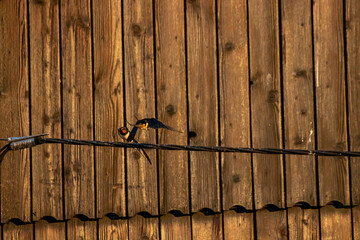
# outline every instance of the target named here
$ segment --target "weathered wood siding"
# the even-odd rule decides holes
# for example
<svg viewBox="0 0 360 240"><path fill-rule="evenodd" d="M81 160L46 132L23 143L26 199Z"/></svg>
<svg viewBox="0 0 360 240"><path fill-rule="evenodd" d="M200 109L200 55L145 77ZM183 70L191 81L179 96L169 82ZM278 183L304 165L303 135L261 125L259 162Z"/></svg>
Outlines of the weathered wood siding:
<svg viewBox="0 0 360 240"><path fill-rule="evenodd" d="M183 133L160 130L138 131L138 142L189 145L360 151L360 133L360 3L355 0L173 0L76 0L0 0L0 138L48 132L50 137L110 141L121 141L116 129L141 118L155 117ZM164 239L358 239L360 235L360 158L329 157L146 150L152 161L151 166L136 150L95 147L46 144L31 149L9 152L0 165L1 239L137 239L141 238Z"/></svg>

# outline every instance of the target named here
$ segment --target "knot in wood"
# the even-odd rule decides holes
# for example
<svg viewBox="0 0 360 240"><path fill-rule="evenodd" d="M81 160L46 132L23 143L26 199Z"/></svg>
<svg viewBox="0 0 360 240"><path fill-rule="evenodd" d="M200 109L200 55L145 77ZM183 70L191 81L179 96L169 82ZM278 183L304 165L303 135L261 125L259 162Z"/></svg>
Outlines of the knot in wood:
<svg viewBox="0 0 360 240"><path fill-rule="evenodd" d="M44 114L43 117L43 122L45 126L48 126L50 122L50 117L46 114Z"/></svg>
<svg viewBox="0 0 360 240"><path fill-rule="evenodd" d="M293 72L293 76L296 77L306 77L307 73L306 70L296 70Z"/></svg>
<svg viewBox="0 0 360 240"><path fill-rule="evenodd" d="M278 102L278 91L276 90L273 90L269 91L269 92L267 100L268 103L274 103Z"/></svg>
<svg viewBox="0 0 360 240"><path fill-rule="evenodd" d="M192 131L191 130L188 134L188 137L191 138L195 138L197 136L196 132Z"/></svg>
<svg viewBox="0 0 360 240"><path fill-rule="evenodd" d="M141 31L142 31L140 26L136 24L133 24L131 28L132 32L133 32L134 36L139 36L137 37L141 36Z"/></svg>
<svg viewBox="0 0 360 240"><path fill-rule="evenodd" d="M233 43L231 42L227 42L225 45L225 50L227 51L231 51L235 49L235 47Z"/></svg>
<svg viewBox="0 0 360 240"><path fill-rule="evenodd" d="M174 115L176 112L175 107L171 104L170 104L165 107L165 111L170 115Z"/></svg>
<svg viewBox="0 0 360 240"><path fill-rule="evenodd" d="M138 151L134 151L132 154L134 158L138 160L139 158L140 160L141 156L139 152Z"/></svg>

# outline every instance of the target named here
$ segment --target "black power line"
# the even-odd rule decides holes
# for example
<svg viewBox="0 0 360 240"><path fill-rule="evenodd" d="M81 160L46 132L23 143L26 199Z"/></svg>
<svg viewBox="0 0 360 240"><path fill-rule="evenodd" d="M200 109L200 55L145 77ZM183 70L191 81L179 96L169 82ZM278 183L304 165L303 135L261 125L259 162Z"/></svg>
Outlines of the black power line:
<svg viewBox="0 0 360 240"><path fill-rule="evenodd" d="M11 141L0 150L0 163L8 150L17 150L31 147L42 144L60 144L79 145L124 148L142 148L147 149L170 150L195 151L216 152L248 153L263 154L283 154L300 155L323 156L332 156L355 157L360 157L360 152L348 151L318 150L290 149L266 148L229 147L211 146L196 146L184 145L162 144L140 143L115 142L72 139L50 138L43 138L37 135L33 137L13 138L5 139Z"/></svg>
<svg viewBox="0 0 360 240"><path fill-rule="evenodd" d="M360 157L360 152L344 151L318 150L289 149L265 148L248 148L244 147L240 148L236 147L203 146L178 145L168 144L161 144L139 143L112 142L100 141L79 140L75 139L43 138L38 139L39 144L48 143L52 143L78 145L101 146L105 147L136 148L154 149L163 150L172 150L195 151L218 152L230 152L247 153L270 154L286 154L301 155L324 156L341 156Z"/></svg>

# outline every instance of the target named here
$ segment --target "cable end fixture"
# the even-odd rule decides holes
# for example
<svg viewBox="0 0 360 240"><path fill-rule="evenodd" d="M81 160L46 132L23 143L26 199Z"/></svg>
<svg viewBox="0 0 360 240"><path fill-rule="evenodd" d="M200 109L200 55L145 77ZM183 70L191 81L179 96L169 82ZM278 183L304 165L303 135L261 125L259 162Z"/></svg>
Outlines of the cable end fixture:
<svg viewBox="0 0 360 240"><path fill-rule="evenodd" d="M1 148L0 153L0 163L1 163L6 153L11 150L18 150L28 148L41 144L38 140L42 137L48 135L48 133L41 133L43 134L32 135L30 136L18 137L0 138L0 140L9 142L5 146Z"/></svg>

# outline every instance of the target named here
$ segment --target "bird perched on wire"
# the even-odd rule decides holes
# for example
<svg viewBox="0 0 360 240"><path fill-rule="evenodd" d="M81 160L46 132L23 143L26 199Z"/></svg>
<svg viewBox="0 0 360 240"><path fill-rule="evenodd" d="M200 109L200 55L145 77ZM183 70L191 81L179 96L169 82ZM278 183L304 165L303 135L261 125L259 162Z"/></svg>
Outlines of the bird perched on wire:
<svg viewBox="0 0 360 240"><path fill-rule="evenodd" d="M139 142L134 139L136 138L134 138L137 131L137 127L135 125L133 128L130 132L126 126L125 127L121 127L118 129L118 133L122 139L123 139L127 142L132 142L137 143ZM150 164L151 164L151 161L148 155L145 151L145 150L141 148L137 148L137 151L147 159Z"/></svg>
<svg viewBox="0 0 360 240"><path fill-rule="evenodd" d="M135 140L135 136L138 129L146 130L149 128L157 129L162 128L173 131L180 132L181 132L171 127L166 125L160 121L155 118L146 118L139 120L134 124L132 124L128 122L128 124L132 125L133 127L131 131L130 132L126 126L118 128L118 132L121 138L125 140L127 142L132 142L139 143ZM143 149L137 148L138 151L151 163L150 159L146 153Z"/></svg>
<svg viewBox="0 0 360 240"><path fill-rule="evenodd" d="M157 129L162 128L173 131L180 132L181 134L181 131L179 131L167 125L166 125L160 121L155 118L143 118L145 119L137 120L137 121L133 126L143 130L147 130L149 128ZM128 123L131 125L133 124ZM136 131L135 132L136 134Z"/></svg>

